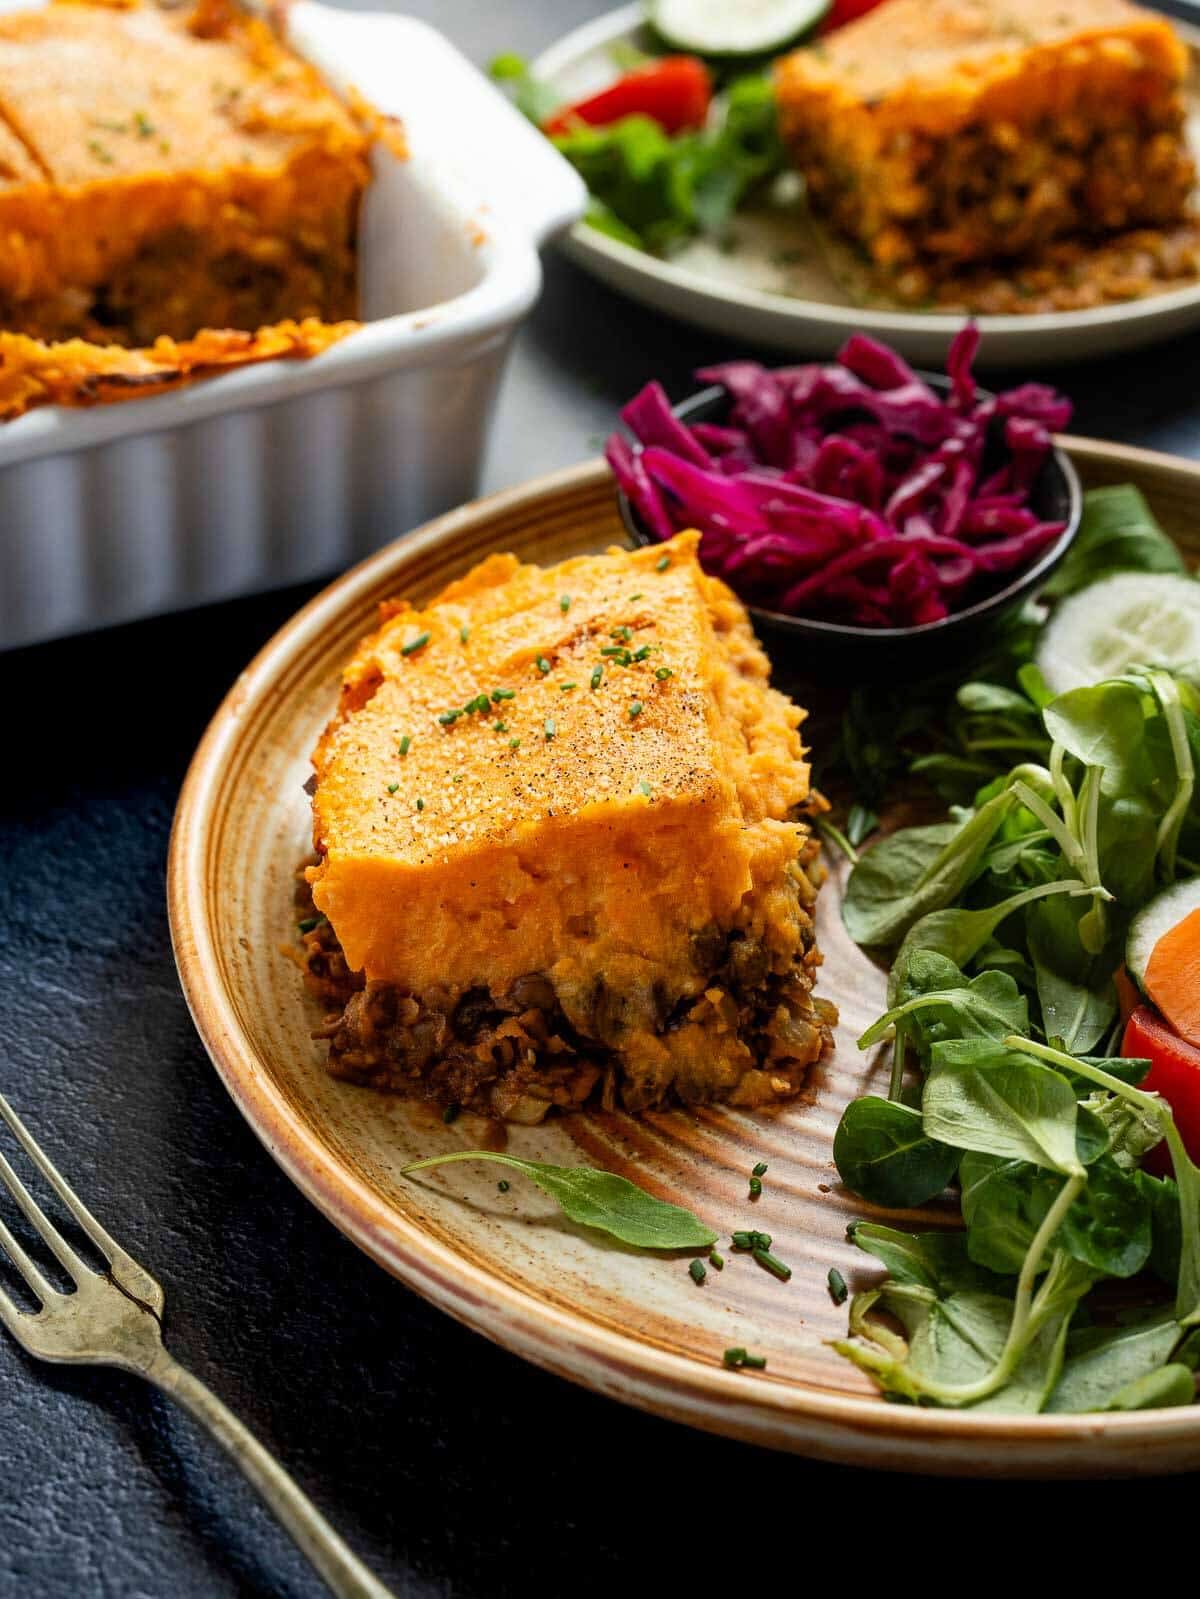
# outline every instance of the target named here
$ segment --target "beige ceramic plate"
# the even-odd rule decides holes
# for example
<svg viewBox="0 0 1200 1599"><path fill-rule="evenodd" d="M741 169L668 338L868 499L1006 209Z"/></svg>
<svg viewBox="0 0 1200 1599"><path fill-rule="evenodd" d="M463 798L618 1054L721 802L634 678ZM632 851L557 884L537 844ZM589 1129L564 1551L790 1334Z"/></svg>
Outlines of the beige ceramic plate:
<svg viewBox="0 0 1200 1599"><path fill-rule="evenodd" d="M633 299L744 343L748 340L813 357L831 357L853 330L872 333L921 366L940 367L950 340L964 322L962 314L893 309L856 303L832 265L843 252L824 248L801 209L738 213L731 249L698 239L665 261L607 236L581 222L564 235L560 245L581 267ZM1191 284L1127 302L1078 311L979 316L982 361L994 368L1038 368L1144 347L1200 325L1200 284ZM597 90L615 77L614 51L648 44L643 25L645 7L640 0L578 27L549 48L532 65L531 71L569 103ZM1193 48L1189 130L1192 145L1200 155L1200 30L1176 21L1176 28Z"/></svg>
<svg viewBox="0 0 1200 1599"><path fill-rule="evenodd" d="M297 970L280 949L293 935L292 874L308 848L307 755L334 703L340 666L387 596L425 597L493 549L548 563L622 539L606 468L594 462L452 513L382 552L327 589L274 638L237 682L203 739L182 792L171 846L169 896L176 961L198 1029L232 1096L266 1147L312 1202L379 1263L440 1307L520 1355L602 1393L702 1428L830 1459L919 1471L1096 1476L1200 1467L1200 1408L1114 1416L1009 1418L887 1405L824 1341L845 1331L845 1308L832 1305L825 1281L833 1265L854 1285L872 1277L869 1262L845 1241L846 1222L865 1208L838 1186L830 1140L844 1104L871 1082L873 1066L852 1041L881 1008L884 980L841 931L836 881L823 892L821 989L842 1007L835 1059L815 1072L808 1095L779 1112L572 1116L540 1129L512 1129L509 1148L528 1157L603 1165L694 1208L722 1233L750 1224L770 1232L795 1274L786 1286L727 1251L725 1270L697 1289L681 1259L649 1258L570 1227L541 1194L519 1178L500 1194L495 1166L458 1164L413 1182L397 1175L405 1160L483 1143L490 1126L466 1116L449 1128L428 1112L334 1080L325 1073ZM1086 481L1136 479L1177 537L1200 526L1200 466L1075 440L1072 451ZM769 1355L764 1374L725 1371L721 1351L738 1344ZM770 1164L760 1202L749 1205L746 1176L758 1159Z"/></svg>

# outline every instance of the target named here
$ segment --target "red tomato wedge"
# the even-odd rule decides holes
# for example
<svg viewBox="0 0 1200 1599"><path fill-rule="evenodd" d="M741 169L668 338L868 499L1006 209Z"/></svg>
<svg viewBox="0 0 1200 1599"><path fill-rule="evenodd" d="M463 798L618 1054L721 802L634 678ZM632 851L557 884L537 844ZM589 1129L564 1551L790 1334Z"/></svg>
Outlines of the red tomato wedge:
<svg viewBox="0 0 1200 1599"><path fill-rule="evenodd" d="M820 33L825 34L835 30L875 9L884 0L834 0L819 29Z"/></svg>
<svg viewBox="0 0 1200 1599"><path fill-rule="evenodd" d="M642 114L659 123L668 134L704 125L712 95L711 76L701 59L690 56L672 56L631 71L603 91L556 111L543 125L544 132L551 136L570 132L579 123L602 127L631 115Z"/></svg>
<svg viewBox="0 0 1200 1599"><path fill-rule="evenodd" d="M1177 1128L1192 1159L1200 1163L1200 1049L1178 1036L1150 1006L1141 1005L1128 1020L1122 1043L1122 1054L1128 1057L1151 1059L1150 1073L1140 1086L1145 1090L1160 1094L1171 1106ZM1152 1154L1147 1164L1157 1171L1169 1171L1169 1160L1161 1144Z"/></svg>
<svg viewBox="0 0 1200 1599"><path fill-rule="evenodd" d="M1200 908L1196 908L1162 935L1154 946L1146 966L1144 985L1147 995L1177 1033L1193 1045L1200 1046Z"/></svg>

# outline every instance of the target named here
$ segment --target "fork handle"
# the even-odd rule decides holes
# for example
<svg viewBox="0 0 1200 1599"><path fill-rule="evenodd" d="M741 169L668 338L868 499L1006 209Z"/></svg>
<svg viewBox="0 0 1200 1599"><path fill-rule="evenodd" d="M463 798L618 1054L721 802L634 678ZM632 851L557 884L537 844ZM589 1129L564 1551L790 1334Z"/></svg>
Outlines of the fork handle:
<svg viewBox="0 0 1200 1599"><path fill-rule="evenodd" d="M289 1474L216 1394L164 1350L151 1368L142 1372L156 1387L182 1405L220 1443L249 1480L338 1599L396 1599L359 1560Z"/></svg>

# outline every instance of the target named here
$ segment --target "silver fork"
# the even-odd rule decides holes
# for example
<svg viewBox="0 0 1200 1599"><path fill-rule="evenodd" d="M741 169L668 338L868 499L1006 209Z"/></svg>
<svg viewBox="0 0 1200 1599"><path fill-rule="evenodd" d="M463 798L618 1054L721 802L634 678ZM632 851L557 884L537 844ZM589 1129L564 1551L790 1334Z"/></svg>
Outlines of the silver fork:
<svg viewBox="0 0 1200 1599"><path fill-rule="evenodd" d="M76 1286L73 1293L56 1290L1 1218L0 1245L42 1307L37 1313L24 1312L0 1287L0 1321L32 1356L57 1363L111 1365L143 1377L190 1412L228 1452L339 1599L394 1599L361 1563L280 1464L207 1386L174 1360L162 1343L163 1290L153 1277L121 1248L95 1219L39 1147L1 1094L0 1114L27 1155L110 1266L102 1275L86 1264L33 1198L7 1159L0 1152L0 1177L27 1219Z"/></svg>

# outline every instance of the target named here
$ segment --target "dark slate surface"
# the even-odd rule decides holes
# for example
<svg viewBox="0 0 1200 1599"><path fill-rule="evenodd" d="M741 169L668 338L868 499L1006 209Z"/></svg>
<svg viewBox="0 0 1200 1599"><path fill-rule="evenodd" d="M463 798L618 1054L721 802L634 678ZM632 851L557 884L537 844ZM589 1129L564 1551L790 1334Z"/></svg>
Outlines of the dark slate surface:
<svg viewBox="0 0 1200 1599"><path fill-rule="evenodd" d="M1193 1484L1043 1488L901 1481L780 1458L671 1427L543 1376L445 1319L371 1265L295 1193L242 1124L199 1047L174 978L164 904L164 863L172 808L190 751L235 672L303 597L292 592L0 658L4 753L0 776L0 1082L101 1216L157 1273L167 1290L169 1345L252 1423L398 1594L483 1596L725 1588L858 1580L859 1563L906 1552L928 1569L945 1561L955 1530L1003 1557L1038 1527L1099 1527L1107 1516L1169 1526ZM0 1595L317 1595L321 1589L255 1499L194 1426L129 1377L34 1366L0 1337ZM727 353L721 344L625 304L562 262L549 262L545 298L520 341L497 417L487 483L508 484L589 454L617 404L654 373L682 394L691 367ZM1200 456L1199 337L1140 356L1071 372L1080 431ZM600 7L588 0L525 0L507 16L464 0L418 7L481 61L502 47L532 51Z"/></svg>

